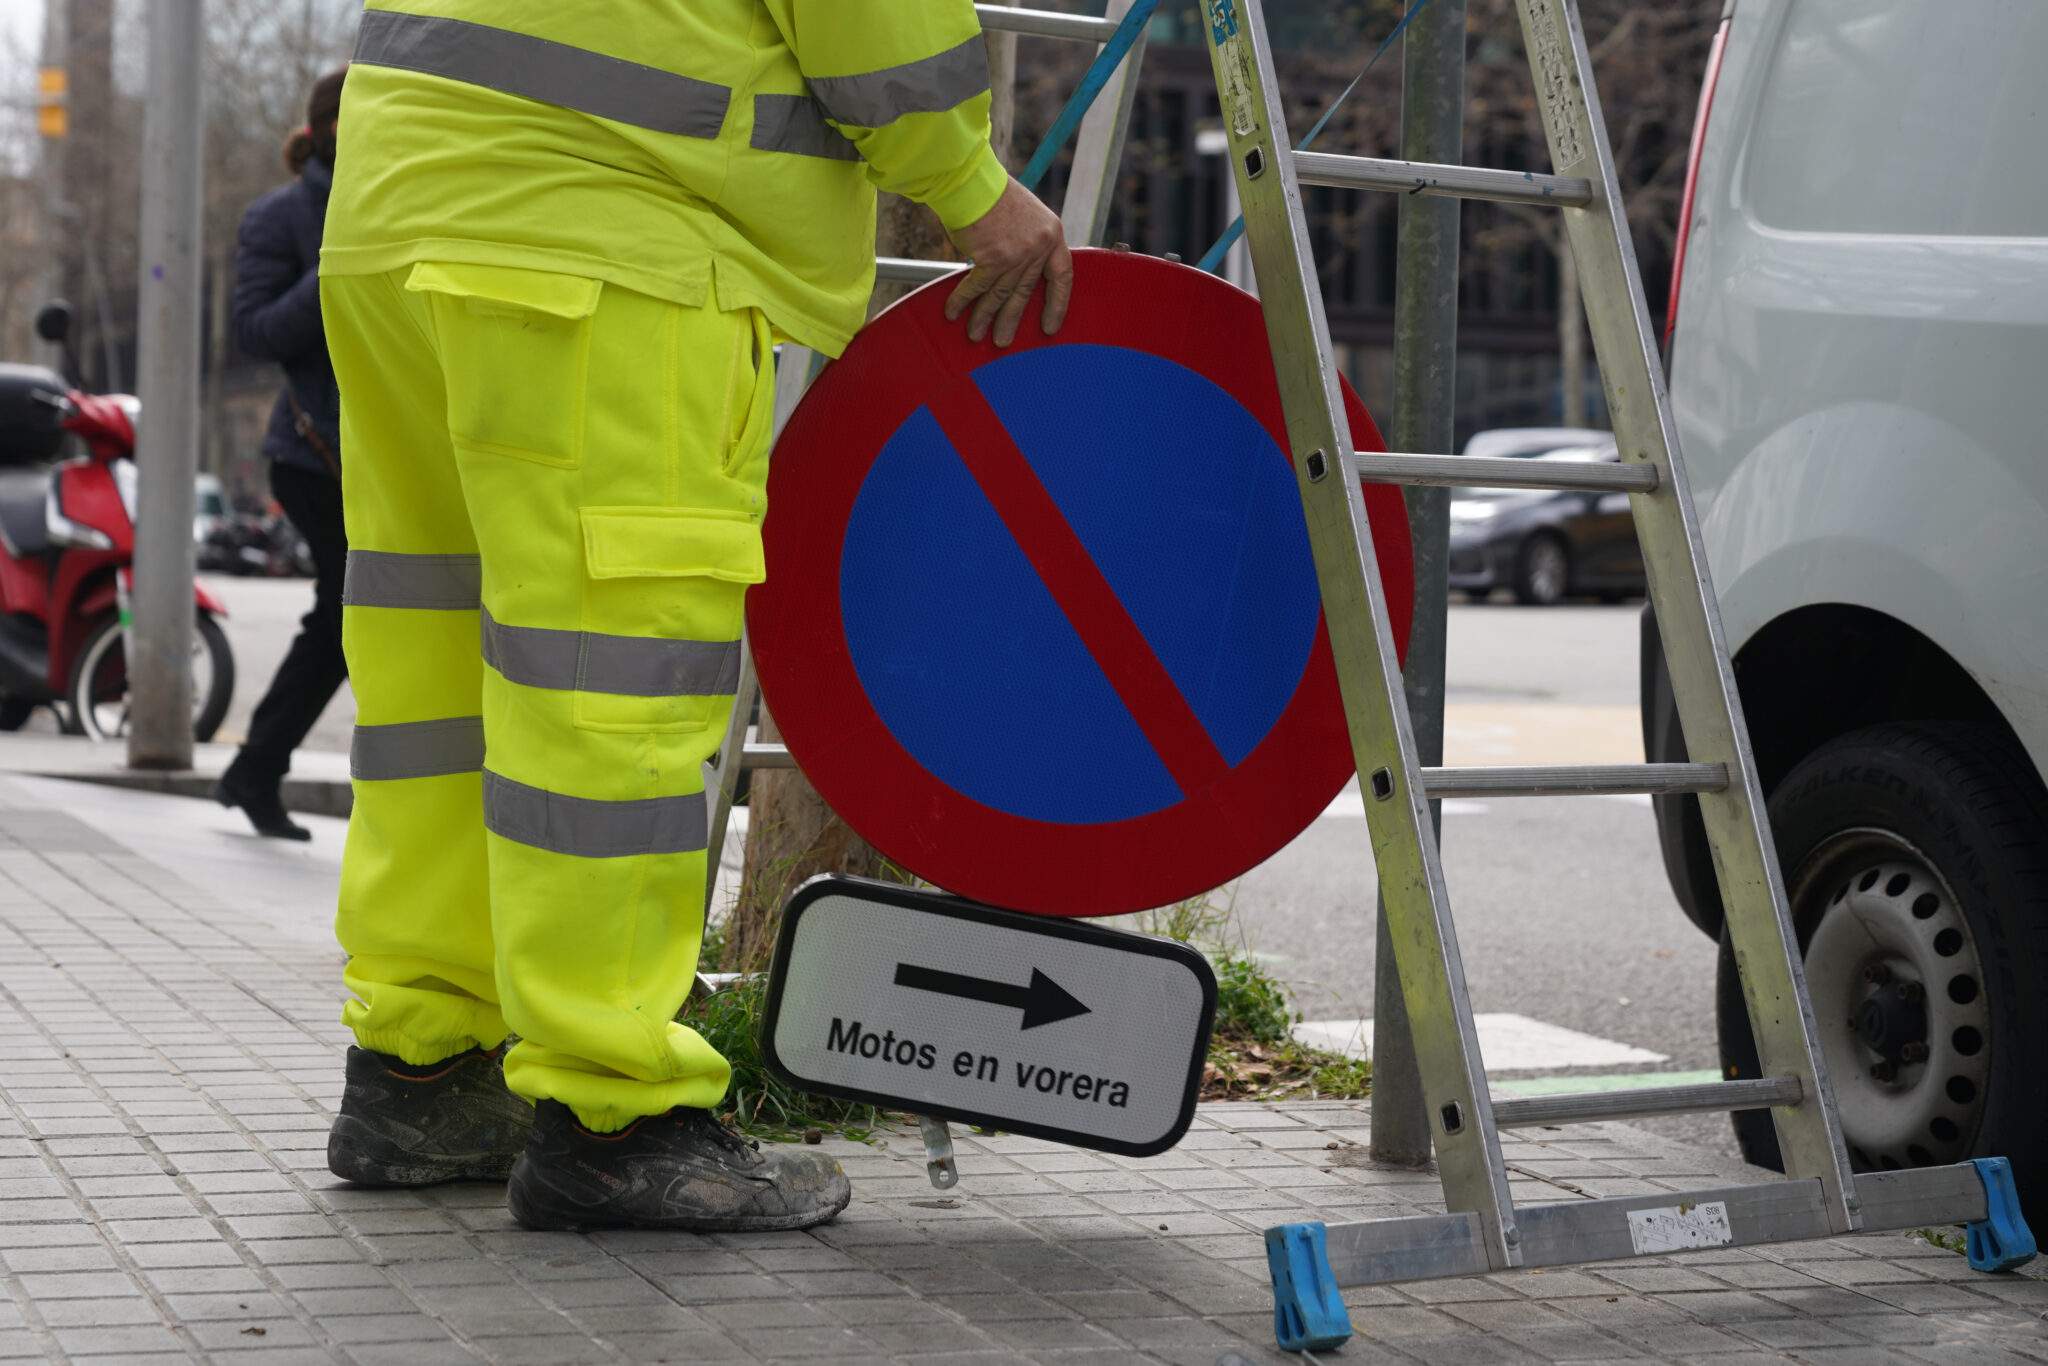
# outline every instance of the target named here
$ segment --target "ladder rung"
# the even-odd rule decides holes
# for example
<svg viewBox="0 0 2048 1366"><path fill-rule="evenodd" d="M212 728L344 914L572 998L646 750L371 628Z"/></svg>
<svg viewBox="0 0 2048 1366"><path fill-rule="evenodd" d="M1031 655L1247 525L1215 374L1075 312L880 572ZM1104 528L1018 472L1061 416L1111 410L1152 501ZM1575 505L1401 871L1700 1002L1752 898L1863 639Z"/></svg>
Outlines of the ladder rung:
<svg viewBox="0 0 2048 1366"><path fill-rule="evenodd" d="M1104 43L1113 35L1118 26L1117 20L1098 17L990 4L977 4L975 8L983 28L1046 37Z"/></svg>
<svg viewBox="0 0 2048 1366"><path fill-rule="evenodd" d="M1361 477L1377 482L1450 487L1496 487L1553 490L1649 492L1658 488L1659 476L1655 466L1608 461L1555 460L1362 452L1354 454Z"/></svg>
<svg viewBox="0 0 2048 1366"><path fill-rule="evenodd" d="M1592 1120L1615 1120L1659 1114L1742 1110L1799 1104L1804 1096L1800 1079L1789 1076L1640 1089L1501 1099L1493 1102L1495 1124L1500 1127L1526 1127Z"/></svg>
<svg viewBox="0 0 2048 1366"><path fill-rule="evenodd" d="M1670 794L1718 791L1727 787L1728 777L1725 765L1701 763L1625 765L1428 768L1422 770L1424 791L1430 798L1577 795Z"/></svg>
<svg viewBox="0 0 2048 1366"><path fill-rule="evenodd" d="M910 258L882 257L877 259L877 279L887 281L909 283L926 283L965 269L964 263L932 261Z"/></svg>
<svg viewBox="0 0 2048 1366"><path fill-rule="evenodd" d="M1329 153L1299 152L1293 154L1298 180L1306 184L1565 207L1584 207L1593 200L1592 184L1588 179L1527 172L1364 157Z"/></svg>
<svg viewBox="0 0 2048 1366"><path fill-rule="evenodd" d="M778 743L747 743L742 753L740 767L744 770L769 769L791 769L797 766L787 747Z"/></svg>

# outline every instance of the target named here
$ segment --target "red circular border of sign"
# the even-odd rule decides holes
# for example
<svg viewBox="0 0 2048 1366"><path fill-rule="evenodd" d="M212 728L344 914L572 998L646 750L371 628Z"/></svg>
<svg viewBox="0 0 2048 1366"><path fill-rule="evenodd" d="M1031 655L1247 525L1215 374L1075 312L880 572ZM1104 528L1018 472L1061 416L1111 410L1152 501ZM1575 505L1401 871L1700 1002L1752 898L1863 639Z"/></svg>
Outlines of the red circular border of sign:
<svg viewBox="0 0 2048 1366"><path fill-rule="evenodd" d="M1036 301L1009 352L967 340L965 325L942 316L951 279L928 284L878 316L816 381L785 427L772 459L765 536L768 579L747 597L750 641L767 705L800 768L847 823L893 862L949 891L1002 908L1059 916L1105 916L1165 905L1215 889L1267 859L1307 828L1355 773L1325 622L1320 623L1302 682L1268 736L1228 774L1171 807L1140 817L1094 825L1060 824L999 812L943 784L902 747L877 715L853 666L841 616L838 572L852 506L880 449L924 402L934 376L962 376L999 355L1063 343L1094 343L1147 351L1201 374L1232 395L1263 424L1282 457L1289 446L1258 300L1204 272L1143 255L1091 250L1076 252L1074 306L1056 339L1040 334ZM1397 646L1405 653L1413 607L1413 560L1402 494L1390 485L1366 485L1365 495ZM1343 388L1354 443L1360 451L1386 449L1376 426L1348 383Z"/></svg>

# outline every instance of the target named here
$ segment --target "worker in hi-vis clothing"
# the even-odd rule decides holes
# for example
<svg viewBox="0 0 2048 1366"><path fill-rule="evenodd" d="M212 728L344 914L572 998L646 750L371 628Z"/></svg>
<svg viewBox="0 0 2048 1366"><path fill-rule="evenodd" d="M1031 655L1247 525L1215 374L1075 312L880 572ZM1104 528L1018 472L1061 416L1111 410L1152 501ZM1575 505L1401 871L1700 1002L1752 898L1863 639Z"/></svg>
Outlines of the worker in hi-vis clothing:
<svg viewBox="0 0 2048 1366"><path fill-rule="evenodd" d="M798 1229L832 1218L851 1198L845 1173L815 1150L761 1150L716 1122L729 1065L676 1015L692 983L701 940L707 853L702 768L726 728L740 664L743 593L764 578L762 535L776 342L785 339L836 356L862 322L873 276L876 186L930 205L974 266L948 300L973 335L1011 341L1041 280L1045 332L1064 316L1072 269L1056 217L1007 175L990 147L988 64L971 0L369 0L342 105L338 165L320 270L323 314L341 393L349 532L344 638L359 710L351 754L355 793L337 916L354 1038L328 1162L339 1177L380 1186L510 1177L510 1211L528 1228Z"/></svg>

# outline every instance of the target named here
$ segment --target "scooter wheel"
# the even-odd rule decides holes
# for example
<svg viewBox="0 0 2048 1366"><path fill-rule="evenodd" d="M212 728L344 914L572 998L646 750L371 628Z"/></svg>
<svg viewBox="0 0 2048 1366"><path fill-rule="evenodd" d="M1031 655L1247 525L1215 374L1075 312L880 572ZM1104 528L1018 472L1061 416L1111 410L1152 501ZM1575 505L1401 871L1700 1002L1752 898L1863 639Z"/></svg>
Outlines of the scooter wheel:
<svg viewBox="0 0 2048 1366"><path fill-rule="evenodd" d="M128 714L128 679L123 640L117 619L109 615L89 631L80 650L67 693L70 732L101 740L117 739L126 734ZM224 633L214 617L201 613L196 622L193 663L195 672L193 738L202 743L210 741L224 720L234 690L235 672L232 652Z"/></svg>

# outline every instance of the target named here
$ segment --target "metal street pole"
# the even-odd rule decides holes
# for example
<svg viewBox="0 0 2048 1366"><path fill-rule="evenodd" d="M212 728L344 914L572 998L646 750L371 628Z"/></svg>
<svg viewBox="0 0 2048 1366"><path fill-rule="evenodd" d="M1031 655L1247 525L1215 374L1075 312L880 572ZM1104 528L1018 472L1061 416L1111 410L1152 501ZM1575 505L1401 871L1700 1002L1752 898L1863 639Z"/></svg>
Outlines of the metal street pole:
<svg viewBox="0 0 2048 1366"><path fill-rule="evenodd" d="M148 9L149 63L141 208L138 351L141 410L138 450L139 484L132 624L127 640L130 689L129 765L136 768L183 769L192 764L193 522L199 431L202 62L203 0L151 0Z"/></svg>
<svg viewBox="0 0 2048 1366"><path fill-rule="evenodd" d="M1394 329L1394 409L1390 432L1393 450L1449 454L1453 442L1460 213L1457 198L1404 195L1398 200L1397 286ZM1411 487L1406 492L1416 571L1415 613L1404 673L1404 689L1420 764L1439 765L1443 754L1449 490ZM1377 921L1370 1153L1379 1161L1420 1166L1430 1159L1430 1126L1383 899ZM1411 23L1404 38L1401 158L1442 164L1461 162L1466 0L1434 0ZM1432 820L1441 831L1441 803L1431 802Z"/></svg>

